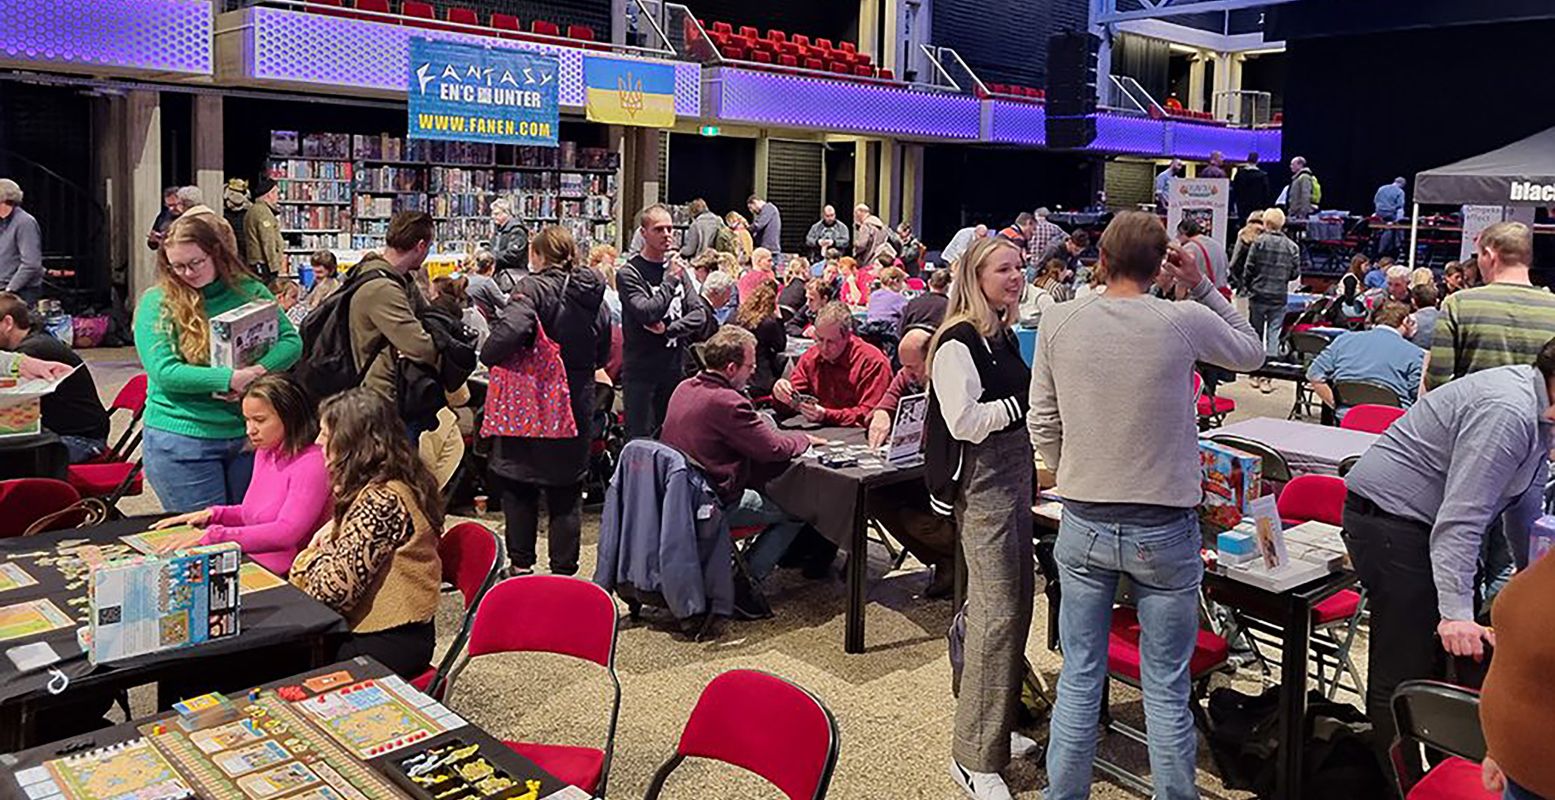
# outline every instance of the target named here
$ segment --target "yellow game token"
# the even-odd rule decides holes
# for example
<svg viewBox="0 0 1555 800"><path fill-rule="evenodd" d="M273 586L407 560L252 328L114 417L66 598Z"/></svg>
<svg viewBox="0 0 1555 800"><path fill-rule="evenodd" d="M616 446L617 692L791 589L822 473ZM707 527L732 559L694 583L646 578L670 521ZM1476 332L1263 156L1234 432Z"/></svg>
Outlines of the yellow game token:
<svg viewBox="0 0 1555 800"><path fill-rule="evenodd" d="M461 777L470 782L477 782L492 775L496 771L486 760L478 760L459 766L458 771Z"/></svg>

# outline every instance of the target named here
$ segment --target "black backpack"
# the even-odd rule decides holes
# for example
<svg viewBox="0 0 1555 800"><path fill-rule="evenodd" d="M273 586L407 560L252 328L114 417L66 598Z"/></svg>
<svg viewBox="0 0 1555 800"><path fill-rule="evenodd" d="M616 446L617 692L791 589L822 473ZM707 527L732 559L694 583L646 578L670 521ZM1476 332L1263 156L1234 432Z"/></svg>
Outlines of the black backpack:
<svg viewBox="0 0 1555 800"><path fill-rule="evenodd" d="M465 324L462 319L436 307L424 306L416 309L417 315L439 353L438 365L434 366L399 359L396 380L397 405L401 416L408 421L425 419L448 405L447 393L455 391L468 379L478 365L478 355L475 348L477 334Z"/></svg>
<svg viewBox="0 0 1555 800"><path fill-rule="evenodd" d="M357 366L351 339L350 320L351 300L360 288L368 282L380 279L395 279L388 270L377 268L355 274L348 278L344 285L304 318L300 332L303 343L301 356L293 373L316 402L362 384L366 371L387 341L377 344L364 365Z"/></svg>

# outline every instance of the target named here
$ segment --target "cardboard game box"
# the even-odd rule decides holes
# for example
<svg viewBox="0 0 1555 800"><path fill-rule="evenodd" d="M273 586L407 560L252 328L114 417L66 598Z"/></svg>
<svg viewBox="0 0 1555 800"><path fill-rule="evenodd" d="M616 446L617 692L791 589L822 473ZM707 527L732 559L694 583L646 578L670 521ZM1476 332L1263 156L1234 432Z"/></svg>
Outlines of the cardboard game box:
<svg viewBox="0 0 1555 800"><path fill-rule="evenodd" d="M239 633L239 567L241 548L234 542L194 547L158 557L141 556L111 561L91 571L89 586L89 656L95 664L152 652L189 646Z"/></svg>
<svg viewBox="0 0 1555 800"><path fill-rule="evenodd" d="M22 379L10 377L0 378L0 437L32 435L41 433L41 398L55 391L61 383L76 372L78 366L64 376L52 380L40 379Z"/></svg>
<svg viewBox="0 0 1555 800"><path fill-rule="evenodd" d="M1207 440L1199 440L1199 449L1203 495L1198 509L1201 522L1207 533L1216 533L1236 527L1251 510L1251 501L1262 495L1262 461L1260 457Z"/></svg>
<svg viewBox="0 0 1555 800"><path fill-rule="evenodd" d="M255 301L211 318L211 365L236 369L251 366L264 356L279 338L279 315L277 305L272 301Z"/></svg>

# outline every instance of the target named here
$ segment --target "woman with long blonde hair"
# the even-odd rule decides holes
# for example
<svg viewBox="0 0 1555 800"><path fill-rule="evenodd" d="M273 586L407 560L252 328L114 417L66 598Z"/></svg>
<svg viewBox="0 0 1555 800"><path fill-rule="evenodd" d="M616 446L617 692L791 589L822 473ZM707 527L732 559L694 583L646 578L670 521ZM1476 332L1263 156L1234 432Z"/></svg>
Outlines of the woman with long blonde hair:
<svg viewBox="0 0 1555 800"><path fill-rule="evenodd" d="M735 255L740 265L748 265L751 261L755 247L753 237L749 229L749 224L743 216L735 211L731 211L726 215L725 223L731 230L735 239Z"/></svg>
<svg viewBox="0 0 1555 800"><path fill-rule="evenodd" d="M1016 323L1024 279L1022 248L1003 238L986 238L975 242L955 264L945 320L930 342L930 380L925 469L932 507L955 517L968 574L964 665L956 705L950 775L971 798L1008 798L1008 789L999 773L1010 761L1024 652L1033 611L1034 555L1030 528L1033 491L1032 446L1024 428L1030 372L1011 328Z"/></svg>
<svg viewBox="0 0 1555 800"><path fill-rule="evenodd" d="M251 476L253 455L245 446L247 440L239 396L259 375L292 367L301 354L301 340L289 319L274 305L276 340L233 343L238 362L249 366L212 365L211 318L254 301L274 301L272 294L241 264L222 231L204 216L176 219L157 252L157 283L143 294L137 306L134 326L137 352L148 377L143 446L145 472L165 511L179 513L242 502Z"/></svg>

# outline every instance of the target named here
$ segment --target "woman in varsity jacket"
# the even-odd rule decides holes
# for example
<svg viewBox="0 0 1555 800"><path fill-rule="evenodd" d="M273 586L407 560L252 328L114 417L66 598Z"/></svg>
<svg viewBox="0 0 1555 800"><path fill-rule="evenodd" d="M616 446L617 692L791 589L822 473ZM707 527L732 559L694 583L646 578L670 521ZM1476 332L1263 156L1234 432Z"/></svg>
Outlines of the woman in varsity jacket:
<svg viewBox="0 0 1555 800"><path fill-rule="evenodd" d="M1024 737L1012 738L1025 647L1033 610L1034 562L1030 511L1033 495L1032 448L1021 424L1026 414L1030 373L1012 331L1024 282L1022 251L1007 239L987 238L977 241L955 265L946 319L931 342L929 370L931 378L926 471L934 509L955 516L968 571L965 659L955 717L951 777L970 797L1000 800L1011 796L999 772L1009 763L1013 746L1026 750Z"/></svg>

